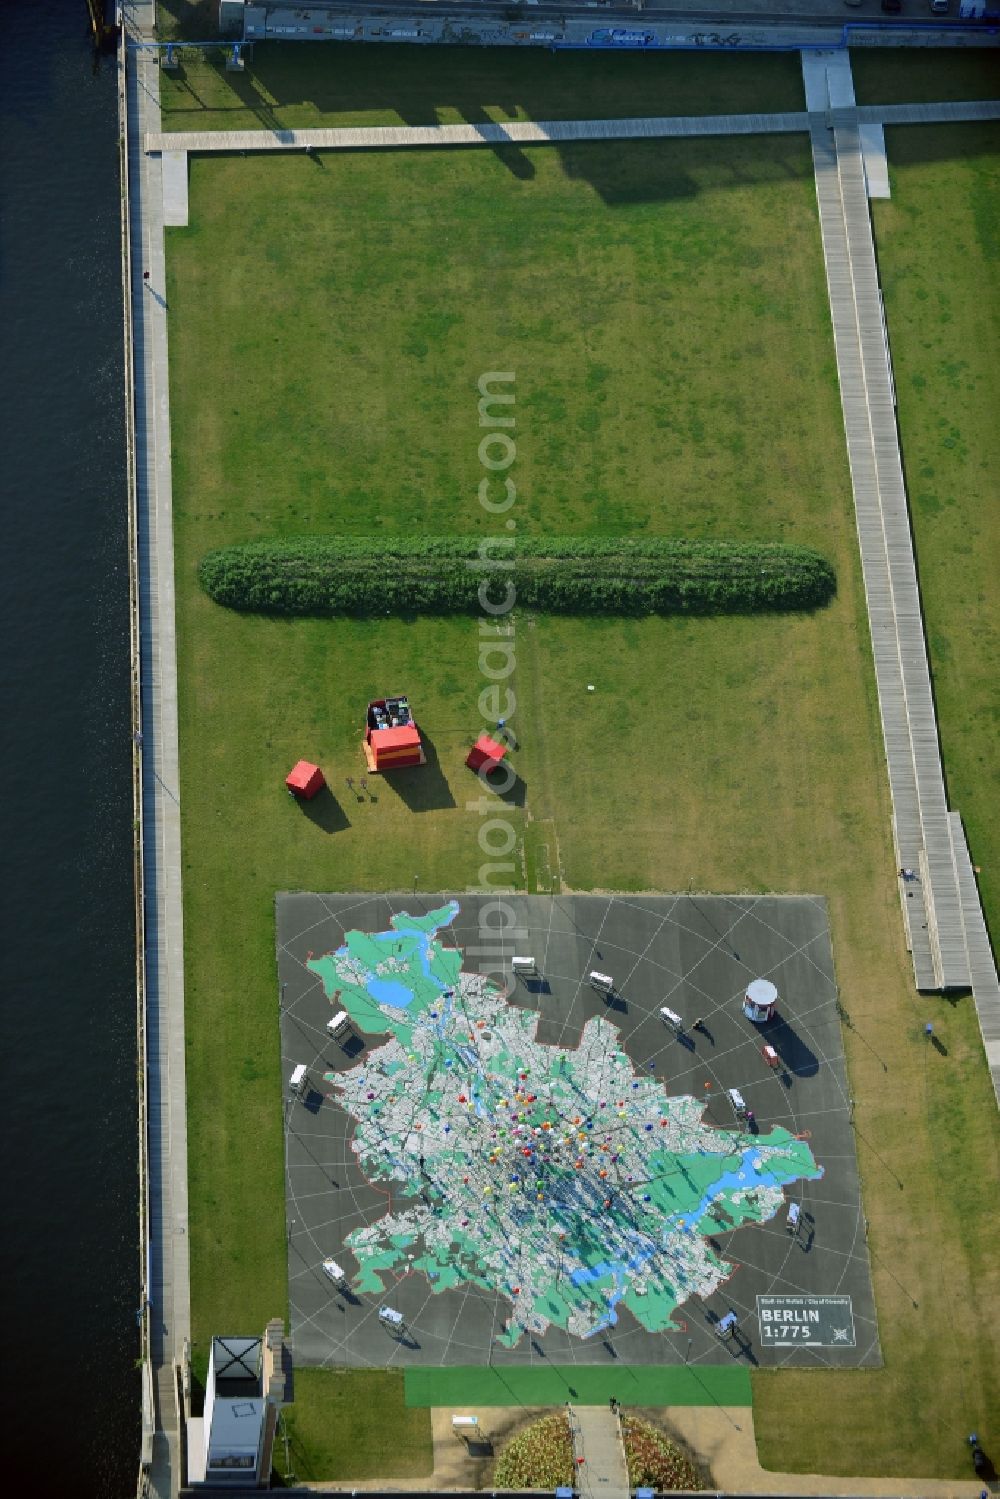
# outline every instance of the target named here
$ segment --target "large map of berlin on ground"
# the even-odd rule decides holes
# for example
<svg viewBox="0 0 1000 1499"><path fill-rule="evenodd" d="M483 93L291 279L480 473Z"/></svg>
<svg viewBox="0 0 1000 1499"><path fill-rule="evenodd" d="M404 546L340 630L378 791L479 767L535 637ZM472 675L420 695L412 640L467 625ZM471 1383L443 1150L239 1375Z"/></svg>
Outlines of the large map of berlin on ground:
<svg viewBox="0 0 1000 1499"><path fill-rule="evenodd" d="M282 897L278 905L284 1072L305 1064L308 1081L286 1097L290 1296L297 1357L307 1362L405 1364L535 1360L673 1362L678 1352L703 1360L870 1362L878 1360L855 1169L844 1170L840 1139L832 1198L818 1140L846 1103L825 915L819 902L681 897ZM793 1346L760 1336L758 1297L775 1292L852 1300L860 1347ZM808 1015L808 1034L783 1017L773 1025L777 1067L762 1057L768 1038L743 1016L739 996L759 969L777 982L784 1007ZM515 953L532 958L536 970L516 983L509 977ZM589 984L592 962L615 979L610 995ZM735 1340L717 1337L721 1317L737 1316ZM735 1114L728 1089L738 1088L752 1120ZM661 1004L682 1016L681 1033L663 1022ZM753 1227L759 1236L749 1268L743 1241Z"/></svg>

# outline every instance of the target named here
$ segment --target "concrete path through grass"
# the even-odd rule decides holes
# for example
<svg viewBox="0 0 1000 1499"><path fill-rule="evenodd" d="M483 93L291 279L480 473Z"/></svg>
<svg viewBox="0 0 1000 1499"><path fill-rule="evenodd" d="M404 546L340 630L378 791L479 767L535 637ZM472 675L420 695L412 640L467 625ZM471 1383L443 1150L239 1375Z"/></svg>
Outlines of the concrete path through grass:
<svg viewBox="0 0 1000 1499"><path fill-rule="evenodd" d="M494 146L508 144L555 144L567 142L806 132L810 120L806 111L788 112L635 118L631 119L465 123L419 126L384 126L235 131L165 132L150 129L145 140L146 152L191 152L206 153L417 148L455 146ZM926 123L1000 119L1000 100L904 106L867 106L857 109L861 123Z"/></svg>

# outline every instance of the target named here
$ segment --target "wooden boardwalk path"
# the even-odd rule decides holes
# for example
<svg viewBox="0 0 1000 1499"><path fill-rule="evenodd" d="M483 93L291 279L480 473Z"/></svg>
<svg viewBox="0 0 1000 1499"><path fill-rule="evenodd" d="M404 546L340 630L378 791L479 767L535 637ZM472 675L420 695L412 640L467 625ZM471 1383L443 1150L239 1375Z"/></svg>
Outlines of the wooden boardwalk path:
<svg viewBox="0 0 1000 1499"><path fill-rule="evenodd" d="M947 804L896 421L894 388L860 145L857 109L814 115L811 136L822 233L883 732L893 804L896 853L900 866L914 870L919 878L901 881L902 906L918 989L972 988L994 1084L1000 1102L1000 989L960 817Z"/></svg>

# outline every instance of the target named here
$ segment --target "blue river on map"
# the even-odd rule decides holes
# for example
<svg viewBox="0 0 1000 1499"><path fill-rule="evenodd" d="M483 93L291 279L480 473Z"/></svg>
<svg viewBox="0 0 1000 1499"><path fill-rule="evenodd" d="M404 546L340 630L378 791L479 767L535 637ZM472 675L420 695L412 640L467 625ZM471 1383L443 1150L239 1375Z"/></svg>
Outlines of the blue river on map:
<svg viewBox="0 0 1000 1499"><path fill-rule="evenodd" d="M783 1182L769 1171L761 1171L754 1163L759 1147L754 1146L743 1152L740 1171L724 1173L703 1196L696 1208L671 1216L664 1224L664 1234L673 1228L684 1232L693 1232L692 1225L723 1192L782 1186ZM658 1246L652 1245L639 1252L627 1262L605 1262L593 1267L582 1267L574 1271L570 1278L575 1286L589 1284L611 1274L615 1278L616 1287L609 1295L609 1312L591 1331L591 1335L617 1323L616 1305L624 1297L626 1272L639 1269L658 1252ZM752 1173L753 1181L748 1183L747 1170Z"/></svg>

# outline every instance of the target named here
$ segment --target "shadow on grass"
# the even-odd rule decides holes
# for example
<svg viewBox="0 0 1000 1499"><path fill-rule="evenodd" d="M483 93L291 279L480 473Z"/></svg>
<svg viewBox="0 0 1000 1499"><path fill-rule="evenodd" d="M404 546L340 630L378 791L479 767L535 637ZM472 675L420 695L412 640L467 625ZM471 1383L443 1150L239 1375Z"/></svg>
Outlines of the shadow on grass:
<svg viewBox="0 0 1000 1499"><path fill-rule="evenodd" d="M350 821L341 805L333 795L328 786L326 786L309 801L298 801L302 814L323 832L330 833L344 830L350 826Z"/></svg>
<svg viewBox="0 0 1000 1499"><path fill-rule="evenodd" d="M221 78L201 86L202 64L185 68L183 56L172 78L181 100L166 99L166 123L198 130L201 116L249 116L259 128L270 130L368 124L437 125L445 115L476 127L520 119L534 121L802 109L801 82L784 58L720 58L707 54L679 61L668 54L643 57L573 54L554 57L542 49L520 49L512 60L495 49L421 48L421 69L413 69L412 48L326 43L258 44L248 53L246 73L227 74L221 50L208 59ZM571 142L543 147L558 152L567 176L589 183L608 205L691 198L701 189L662 141L638 140L623 154L620 142ZM812 176L812 163L802 137L771 137L764 152L733 151L731 139L721 154L717 141L706 146L714 162L723 163L723 181L731 186L766 178ZM517 144L484 145L519 182L536 177L534 158Z"/></svg>
<svg viewBox="0 0 1000 1499"><path fill-rule="evenodd" d="M503 805L524 809L526 802L526 784L517 773L509 760L505 760L502 764L487 773L470 771L470 777L474 776L489 790L494 793L498 806ZM506 780L508 771L515 777L507 790L501 792L500 787Z"/></svg>
<svg viewBox="0 0 1000 1499"><path fill-rule="evenodd" d="M384 773L382 778L388 791L395 793L413 813L454 808L457 804L440 766L439 758L434 743L421 728L421 740L426 758L425 765L397 769Z"/></svg>

